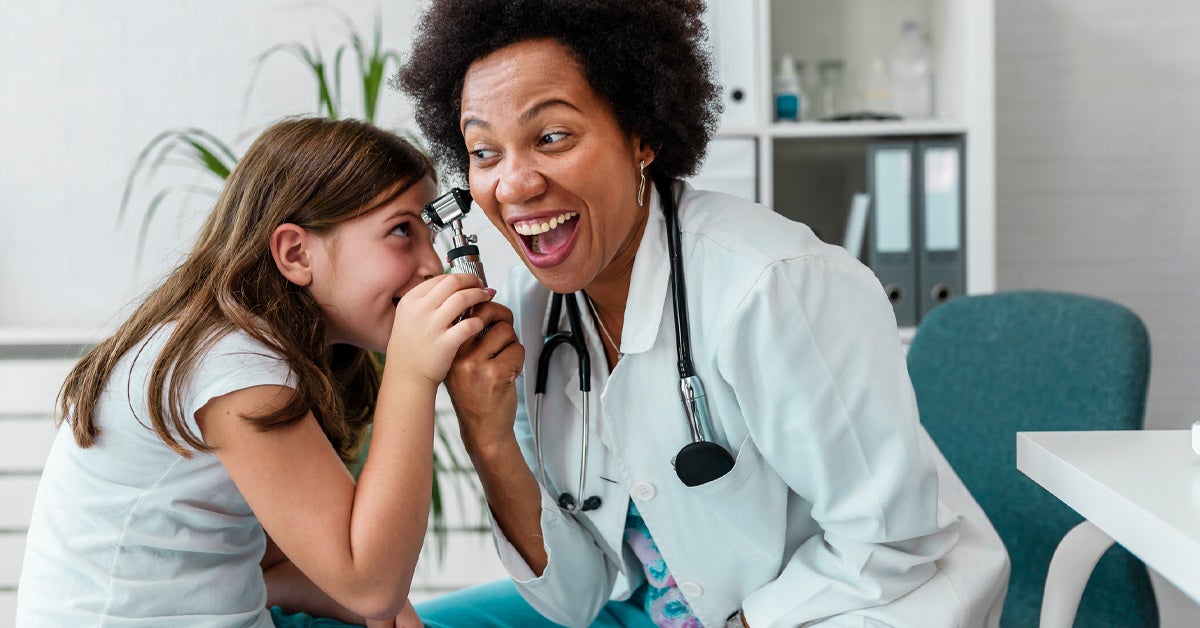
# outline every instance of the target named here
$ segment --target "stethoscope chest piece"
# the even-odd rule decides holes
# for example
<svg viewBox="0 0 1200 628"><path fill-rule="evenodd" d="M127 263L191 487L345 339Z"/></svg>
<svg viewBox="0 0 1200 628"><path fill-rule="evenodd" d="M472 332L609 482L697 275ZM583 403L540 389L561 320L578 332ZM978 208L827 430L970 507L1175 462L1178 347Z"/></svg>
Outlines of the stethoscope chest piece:
<svg viewBox="0 0 1200 628"><path fill-rule="evenodd" d="M676 473L684 485L691 487L702 485L722 477L732 470L734 463L733 457L725 448L711 441L690 442L682 448L675 458L674 463Z"/></svg>

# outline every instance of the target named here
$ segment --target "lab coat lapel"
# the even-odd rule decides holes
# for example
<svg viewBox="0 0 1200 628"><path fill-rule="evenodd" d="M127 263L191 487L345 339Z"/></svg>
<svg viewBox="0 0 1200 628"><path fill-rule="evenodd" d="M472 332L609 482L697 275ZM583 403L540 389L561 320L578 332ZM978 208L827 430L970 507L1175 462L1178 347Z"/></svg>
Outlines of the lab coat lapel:
<svg viewBox="0 0 1200 628"><path fill-rule="evenodd" d="M655 187L651 186L650 201L647 206L648 215L646 227L634 261L623 321L621 349L627 356L648 351L656 341L664 311L664 297L669 291L670 269L665 221L660 204L660 198Z"/></svg>
<svg viewBox="0 0 1200 628"><path fill-rule="evenodd" d="M665 223L656 189L652 186L646 227L634 261L624 315L620 351L625 354L623 361L637 361L637 355L653 348L659 334L668 292L670 275ZM603 460L603 465L595 465L588 481L593 481L599 475L620 482L623 477L611 443L612 434L625 433L623 455L629 455L629 437L636 438L638 426L626 424L630 418L626 412L600 412L600 396L613 387L630 389L619 384L621 378L634 376L633 364L618 365L610 376L604 363L597 367L594 362L593 378L604 383L593 386L593 432L608 448L605 456L593 458ZM640 579L639 575L624 573L630 567L623 559L624 534L629 500L628 487L621 483L612 484L601 479L605 494L605 506L587 515L610 553L610 558L621 567L622 576L618 578L614 591L616 597L623 598ZM590 348L600 343L598 332L586 333ZM602 347L592 348L593 355L603 355ZM622 425L611 425L609 420L622 421Z"/></svg>

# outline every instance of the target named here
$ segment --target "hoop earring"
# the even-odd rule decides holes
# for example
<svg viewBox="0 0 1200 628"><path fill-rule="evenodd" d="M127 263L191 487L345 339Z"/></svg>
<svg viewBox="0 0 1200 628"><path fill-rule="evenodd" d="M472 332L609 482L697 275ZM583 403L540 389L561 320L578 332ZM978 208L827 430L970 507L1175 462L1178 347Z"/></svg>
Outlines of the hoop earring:
<svg viewBox="0 0 1200 628"><path fill-rule="evenodd" d="M639 171L640 181L637 196L637 203L639 207L644 206L644 194L646 186L646 178L644 170L645 168L645 160L641 160L639 167Z"/></svg>

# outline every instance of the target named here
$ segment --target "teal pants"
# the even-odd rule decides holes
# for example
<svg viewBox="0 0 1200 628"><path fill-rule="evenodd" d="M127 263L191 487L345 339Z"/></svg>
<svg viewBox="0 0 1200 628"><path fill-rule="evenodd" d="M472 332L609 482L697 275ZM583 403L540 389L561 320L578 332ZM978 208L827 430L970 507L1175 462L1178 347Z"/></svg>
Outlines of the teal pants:
<svg viewBox="0 0 1200 628"><path fill-rule="evenodd" d="M457 591L416 605L416 610L427 628L559 628L560 625L545 619L523 600L510 580L503 580ZM655 628L638 601L632 600L623 602L609 601L592 624L592 628ZM277 628L345 628L349 625L334 620L311 617L302 613L286 614L277 607L270 609Z"/></svg>

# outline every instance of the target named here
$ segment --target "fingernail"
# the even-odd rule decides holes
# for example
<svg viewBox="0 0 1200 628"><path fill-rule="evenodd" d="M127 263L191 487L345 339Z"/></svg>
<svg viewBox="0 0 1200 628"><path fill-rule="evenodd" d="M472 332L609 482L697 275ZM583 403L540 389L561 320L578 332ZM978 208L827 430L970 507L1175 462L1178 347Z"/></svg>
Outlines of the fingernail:
<svg viewBox="0 0 1200 628"><path fill-rule="evenodd" d="M488 287L484 287L485 291L490 295L488 296L495 296L497 292L494 288Z"/></svg>

